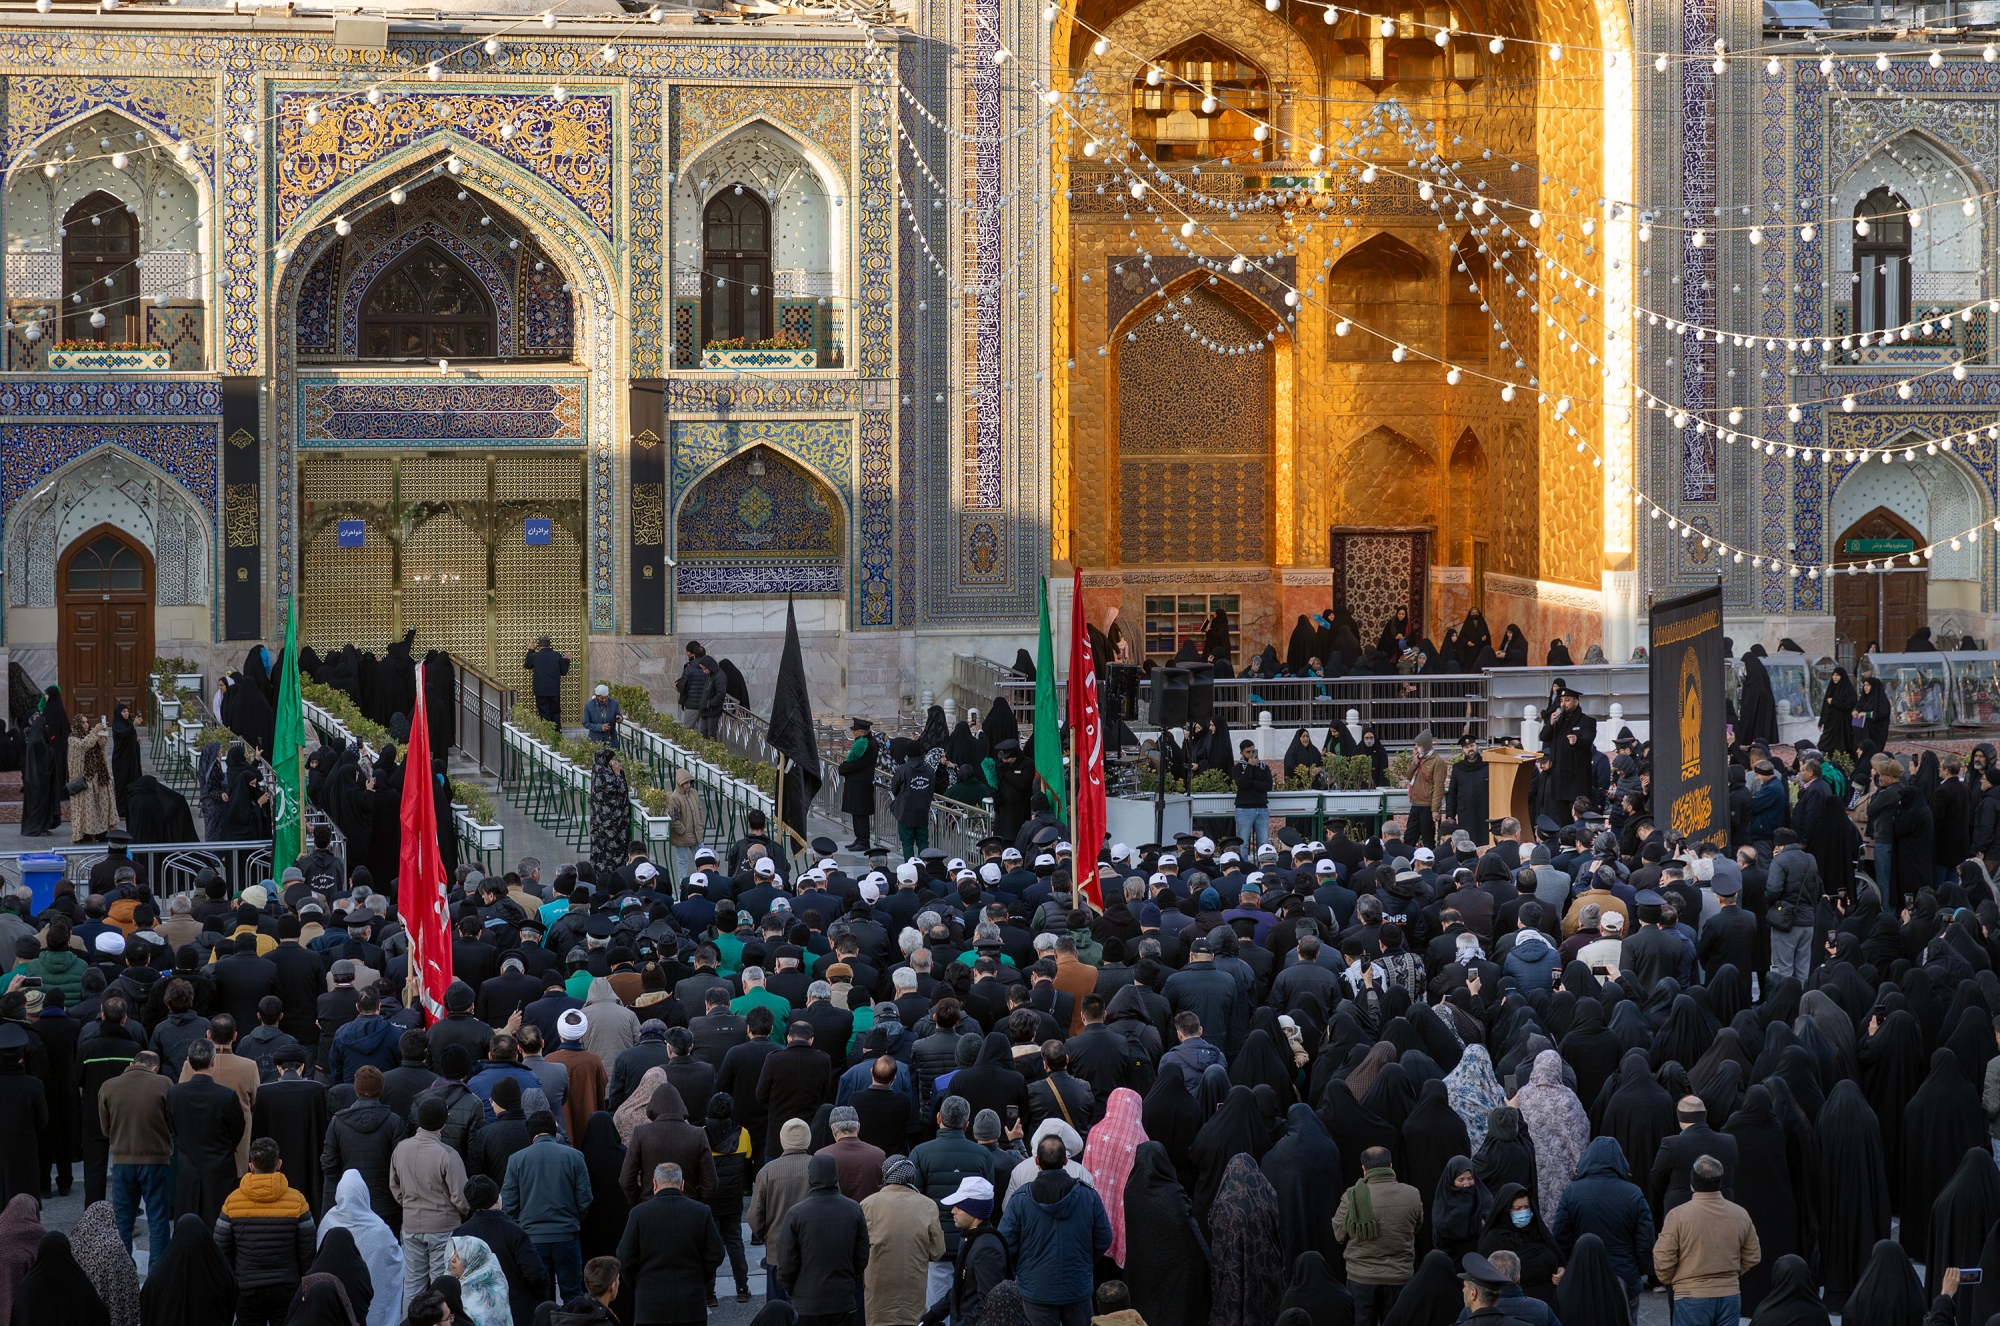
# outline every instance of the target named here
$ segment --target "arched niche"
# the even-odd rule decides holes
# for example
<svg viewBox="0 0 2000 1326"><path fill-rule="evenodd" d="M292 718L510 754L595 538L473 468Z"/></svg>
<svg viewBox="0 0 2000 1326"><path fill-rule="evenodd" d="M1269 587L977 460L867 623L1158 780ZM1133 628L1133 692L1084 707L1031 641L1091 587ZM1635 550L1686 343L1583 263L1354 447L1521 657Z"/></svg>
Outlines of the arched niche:
<svg viewBox="0 0 2000 1326"><path fill-rule="evenodd" d="M439 245L426 241L413 248L377 276L359 296L359 341L362 357L374 359L419 358L426 359L495 358L501 348L493 301L479 278Z"/></svg>
<svg viewBox="0 0 2000 1326"><path fill-rule="evenodd" d="M1892 465L1858 464L1849 469L1836 486L1826 528L1844 532L1875 510L1887 511L1922 536L1922 544L1938 544L1928 564L1930 609L1936 613L1980 611L1982 551L1988 544L1962 541L1958 550L1950 548L1950 539L1990 517L1989 504L1978 478L1953 455L1930 456L1919 450L1914 461Z"/></svg>
<svg viewBox="0 0 2000 1326"><path fill-rule="evenodd" d="M1267 306L1233 282L1197 273L1178 279L1135 308L1113 332L1119 560L1130 565L1268 563L1288 540L1283 500L1274 500L1289 451L1289 401L1278 396L1278 384L1288 379L1290 336L1267 342L1264 329L1277 320Z"/></svg>
<svg viewBox="0 0 2000 1326"><path fill-rule="evenodd" d="M1233 161L1275 160L1278 144L1269 136L1260 144L1253 135L1257 124L1270 122L1274 107L1273 81L1262 64L1204 32L1153 56L1134 76L1128 91L1134 135L1144 154L1158 161L1205 161L1226 157ZM1162 73L1158 82L1149 81L1151 69Z"/></svg>
<svg viewBox="0 0 2000 1326"><path fill-rule="evenodd" d="M7 513L6 578L9 607L39 609L57 606L56 556L88 530L103 525L116 527L145 549L154 564L155 603L161 607L195 607L211 602L212 530L207 512L182 487L119 449L106 447L73 462Z"/></svg>
<svg viewBox="0 0 2000 1326"><path fill-rule="evenodd" d="M205 368L207 263L204 256L211 251L209 186L205 179L177 159L166 136L113 108L104 108L42 136L13 158L4 192L5 292L8 310L17 320L50 320L30 362L9 363L10 368L37 367L42 348L63 334L52 320L64 294L63 243L66 220L84 200L98 194L115 201L135 227L135 252L125 274L133 288L129 297L130 336L106 335L104 339L134 339L158 344L173 352L176 369ZM126 160L122 169L113 163L121 154Z"/></svg>
<svg viewBox="0 0 2000 1326"><path fill-rule="evenodd" d="M1829 214L1842 220L1831 228L1834 250L1830 267L1837 326L1842 331L1874 330L1959 307L1980 298L1985 195L1988 187L1975 170L1933 137L1911 129L1882 142L1859 161L1841 182ZM1902 230L1896 246L1906 250L1907 286L1902 296L1909 309L1886 322L1865 323L1861 316L1871 278L1862 259L1884 249L1885 232L1893 226ZM1852 219L1865 215L1871 219L1871 235L1857 236ZM1974 204L1974 215L1965 216L1962 205L1969 198ZM1888 227L1878 223L1884 216L1892 218Z"/></svg>
<svg viewBox="0 0 2000 1326"><path fill-rule="evenodd" d="M1280 130L1271 140L1275 157L1303 156L1303 146L1293 149L1290 141L1309 142L1323 123L1320 65L1309 43L1277 16L1254 4L1231 2L1193 7L1173 0L1142 0L1101 26L1106 53L1097 55L1094 42L1082 47L1083 76L1107 101L1111 112L1135 139L1141 137L1139 121L1146 113L1136 103L1133 88L1143 85L1153 55L1163 57L1199 42L1229 52L1254 53L1254 65L1267 78L1269 106L1259 116ZM1076 136L1075 148L1081 149L1082 136Z"/></svg>
<svg viewBox="0 0 2000 1326"><path fill-rule="evenodd" d="M1487 541L1489 534L1489 513L1492 506L1486 449L1475 431L1467 427L1453 446L1446 473L1445 519L1439 552L1452 565L1473 566L1479 561L1474 552Z"/></svg>
<svg viewBox="0 0 2000 1326"><path fill-rule="evenodd" d="M1433 263L1425 256L1392 234L1380 233L1361 243L1336 262L1327 284L1328 325L1330 330L1343 319L1350 320L1349 335L1329 335L1329 359L1338 362L1390 361L1398 344L1428 356L1437 354L1441 318Z"/></svg>
<svg viewBox="0 0 2000 1326"><path fill-rule="evenodd" d="M1341 465L1342 509L1355 519L1366 517L1378 523L1437 526L1436 462L1424 447L1393 428L1383 425L1374 427L1351 442Z"/></svg>
<svg viewBox="0 0 2000 1326"><path fill-rule="evenodd" d="M682 495L676 508L673 533L679 593L687 596L782 593L843 594L847 543L847 516L839 496L818 476L778 448L760 444L736 452L716 464Z"/></svg>
<svg viewBox="0 0 2000 1326"><path fill-rule="evenodd" d="M706 223L711 204L724 193L732 199L754 196L768 213L768 276L760 282L735 271L717 273L724 281L742 281L744 297L769 301L769 335L801 339L824 352L822 366L839 366L844 353L847 274L843 191L838 173L809 144L761 118L742 126L705 147L676 173L671 203L673 289L677 301L690 305L692 350L700 350L703 310L714 292L703 283L709 260Z"/></svg>

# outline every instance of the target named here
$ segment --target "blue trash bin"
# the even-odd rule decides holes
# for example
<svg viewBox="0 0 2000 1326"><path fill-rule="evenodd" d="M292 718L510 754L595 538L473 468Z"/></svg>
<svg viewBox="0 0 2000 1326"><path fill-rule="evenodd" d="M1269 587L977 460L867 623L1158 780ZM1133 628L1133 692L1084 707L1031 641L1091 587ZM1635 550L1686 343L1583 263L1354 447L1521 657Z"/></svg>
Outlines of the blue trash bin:
<svg viewBox="0 0 2000 1326"><path fill-rule="evenodd" d="M31 915L37 915L52 904L56 888L64 874L64 861L60 855L52 853L25 853L20 857L23 883L31 895Z"/></svg>

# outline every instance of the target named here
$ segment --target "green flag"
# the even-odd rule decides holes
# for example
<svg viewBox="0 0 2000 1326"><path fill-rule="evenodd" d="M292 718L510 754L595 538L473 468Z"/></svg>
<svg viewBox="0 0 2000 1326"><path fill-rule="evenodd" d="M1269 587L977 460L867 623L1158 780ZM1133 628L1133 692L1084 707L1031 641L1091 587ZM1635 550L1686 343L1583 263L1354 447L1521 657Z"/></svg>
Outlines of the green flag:
<svg viewBox="0 0 2000 1326"><path fill-rule="evenodd" d="M1060 707L1057 700L1055 657L1053 650L1047 577L1044 577L1040 603L1039 631L1036 664L1036 691L1033 745L1035 770L1054 813L1059 819L1065 815L1066 783L1060 736Z"/></svg>
<svg viewBox="0 0 2000 1326"><path fill-rule="evenodd" d="M271 761L275 777L273 813L274 831L273 870L277 875L296 862L303 850L303 766L305 734L298 668L295 599L287 599L286 623Z"/></svg>

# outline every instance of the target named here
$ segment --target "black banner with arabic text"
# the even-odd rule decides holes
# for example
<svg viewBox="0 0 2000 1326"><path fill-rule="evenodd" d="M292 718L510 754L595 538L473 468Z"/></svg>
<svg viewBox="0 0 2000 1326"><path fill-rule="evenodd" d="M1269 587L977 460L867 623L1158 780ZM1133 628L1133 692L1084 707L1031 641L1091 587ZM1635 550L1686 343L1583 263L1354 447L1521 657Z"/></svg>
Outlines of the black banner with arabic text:
<svg viewBox="0 0 2000 1326"><path fill-rule="evenodd" d="M1654 822L1691 841L1709 840L1726 846L1728 835L1728 798L1726 760L1723 611L1719 586L1652 605L1650 613L1649 681Z"/></svg>

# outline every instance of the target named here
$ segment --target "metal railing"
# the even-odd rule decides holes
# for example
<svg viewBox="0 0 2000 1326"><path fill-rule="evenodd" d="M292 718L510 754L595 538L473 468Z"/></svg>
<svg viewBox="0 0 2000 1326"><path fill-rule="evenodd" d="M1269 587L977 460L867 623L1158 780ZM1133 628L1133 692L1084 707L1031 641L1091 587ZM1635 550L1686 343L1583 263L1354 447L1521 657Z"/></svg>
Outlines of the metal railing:
<svg viewBox="0 0 2000 1326"><path fill-rule="evenodd" d="M518 699L519 690L504 686L477 670L456 655L450 655L454 673L454 701L457 711L456 746L484 772L496 778L500 775L505 744L503 728Z"/></svg>
<svg viewBox="0 0 2000 1326"><path fill-rule="evenodd" d="M1420 732L1428 730L1440 741L1455 742L1467 733L1483 742L1487 737L1488 706L1482 675L1455 675L1312 679L1233 678L1213 681L1214 713L1238 735L1257 724L1259 715L1269 712L1274 727L1321 729L1344 720L1349 710L1357 711L1361 725L1374 731L1385 746L1410 747ZM1143 722L1150 700L1150 677L1141 679L1135 724Z"/></svg>
<svg viewBox="0 0 2000 1326"><path fill-rule="evenodd" d="M231 894L275 876L272 866L273 845L270 840L246 842L212 842L189 844L130 845L126 853L137 863L154 894L162 897L195 889L196 876L204 869L215 869L228 883ZM64 878L80 884L87 880L92 866L106 858L103 844L58 847L0 854L0 875L13 883L22 883L22 856L50 854L62 857ZM345 843L336 835L334 849L345 867Z"/></svg>

